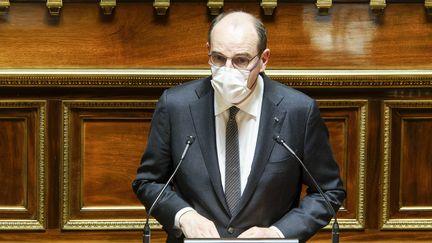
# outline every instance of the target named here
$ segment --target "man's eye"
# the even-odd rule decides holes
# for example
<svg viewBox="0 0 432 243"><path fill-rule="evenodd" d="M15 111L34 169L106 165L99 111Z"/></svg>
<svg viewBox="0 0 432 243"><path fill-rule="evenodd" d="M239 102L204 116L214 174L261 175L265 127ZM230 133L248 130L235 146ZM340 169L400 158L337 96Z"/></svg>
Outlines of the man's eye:
<svg viewBox="0 0 432 243"><path fill-rule="evenodd" d="M249 62L249 59L246 57L236 57L232 59L234 60L233 61L236 65L241 66L247 66Z"/></svg>
<svg viewBox="0 0 432 243"><path fill-rule="evenodd" d="M216 62L221 63L225 63L226 59L224 56L220 55L213 55L213 60Z"/></svg>

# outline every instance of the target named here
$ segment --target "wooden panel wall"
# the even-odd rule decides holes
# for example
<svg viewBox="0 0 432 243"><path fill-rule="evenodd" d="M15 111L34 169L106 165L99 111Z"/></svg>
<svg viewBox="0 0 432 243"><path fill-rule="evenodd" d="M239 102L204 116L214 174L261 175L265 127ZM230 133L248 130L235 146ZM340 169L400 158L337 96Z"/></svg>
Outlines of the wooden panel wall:
<svg viewBox="0 0 432 243"><path fill-rule="evenodd" d="M97 1L81 3L66 2L59 17L50 16L43 2L23 3L12 3L8 14L0 17L0 68L47 68L54 67L83 68L208 68L206 43L208 25L212 18L207 11L206 2L172 2L166 16L157 16L154 12L151 2L120 2L112 16L102 16L98 8ZM369 9L368 4L334 4L328 16L319 16L314 4L299 4L280 2L273 16L263 16L258 3L226 2L224 9L243 9L261 17L268 28L269 46L273 53L268 67L280 69L401 69L432 69L432 39L431 20L427 16L422 3L401 4L389 4L382 15L374 15Z"/></svg>
<svg viewBox="0 0 432 243"><path fill-rule="evenodd" d="M134 222L142 220L145 216L144 208L131 189L131 182L135 176L138 163L145 148L152 115L156 101L132 101L89 100L85 101L63 101L63 135L64 139L63 150L63 180L62 190L64 191L62 203L63 208L62 215L62 229L106 229L110 228L117 229L139 229L143 226Z"/></svg>
<svg viewBox="0 0 432 243"><path fill-rule="evenodd" d="M3 186L0 195L0 228L5 229L29 229L38 230L46 228L45 206L46 200L45 165L45 147L44 143L45 135L45 122L43 118L45 115L45 102L41 101L7 100L9 101L0 101L0 182Z"/></svg>
<svg viewBox="0 0 432 243"><path fill-rule="evenodd" d="M383 228L393 229L394 228L419 228L429 224L432 216L432 202L431 193L432 180L429 174L431 170L432 153L427 148L431 148L432 142L431 136L425 135L432 130L432 100L411 101L401 100L389 100L384 103L385 114L384 119L384 125L385 131L383 176L384 182L383 189Z"/></svg>
<svg viewBox="0 0 432 243"><path fill-rule="evenodd" d="M59 17L50 17L43 2L12 2L9 13L0 16L0 184L4 185L0 196L0 240L15 241L97 239L139 242L145 211L133 194L130 185L144 148L155 103L165 88L205 75L208 68L206 42L207 28L211 19L205 2L172 2L166 16L156 16L151 2L119 2L113 16L102 15L96 2L65 2ZM320 16L312 3L296 3L280 2L273 16L263 16L258 2L226 2L224 9L242 9L260 16L268 27L269 45L272 52L268 73L276 80L299 89L318 100L322 114L330 133L330 141L341 170L348 196L339 214L343 240L377 242L403 240L432 241L431 155L432 139L428 135L432 128L432 58L432 22L421 3L389 4L381 15L373 14L366 3L336 3L328 16ZM45 68L40 75L29 74L19 68ZM361 69L397 69L389 72L372 71L365 75L355 71ZM163 242L165 237L162 231L154 231L154 242ZM314 237L314 242L329 239L327 230ZM399 76L397 70L424 69L424 74L408 71ZM56 68L77 68L71 74ZM135 73L121 73L131 68L140 69ZM112 68L119 68L107 75L98 76ZM289 73L293 69L306 69L301 73ZM16 69L17 75L9 75L10 68ZM319 75L317 69L329 70ZM160 227L156 221L152 221L154 228ZM35 229L40 232L22 234Z"/></svg>
<svg viewBox="0 0 432 243"><path fill-rule="evenodd" d="M319 100L319 104L321 111L321 115L325 121L329 131L331 144L335 158L339 165L341 176L345 184L345 188L348 196L338 214L342 224L345 228L358 229L363 229L365 226L365 194L363 193L365 189L366 143L367 123L366 119L367 113L367 100L360 100L340 99L338 100Z"/></svg>

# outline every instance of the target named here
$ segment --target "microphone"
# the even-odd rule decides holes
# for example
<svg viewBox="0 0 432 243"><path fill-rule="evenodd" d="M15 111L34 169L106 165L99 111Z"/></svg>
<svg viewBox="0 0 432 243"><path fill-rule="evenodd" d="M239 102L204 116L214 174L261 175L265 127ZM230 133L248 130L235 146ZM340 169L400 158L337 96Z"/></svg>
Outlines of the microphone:
<svg viewBox="0 0 432 243"><path fill-rule="evenodd" d="M177 172L185 157L190 147L193 143L195 141L195 137L193 136L187 136L186 143L186 145L179 161L179 162L174 171L164 186L161 190L153 203L148 211L146 218L146 220L143 232L143 243L150 243L151 233L151 231L149 223L149 218L155 206L158 202L161 196L168 186Z"/></svg>
<svg viewBox="0 0 432 243"><path fill-rule="evenodd" d="M309 176L311 179L315 187L319 192L322 197L324 198L326 205L333 215L334 221L332 228L332 243L338 243L339 241L339 225L337 219L336 213L334 209L331 205L327 197L323 192L319 185L316 181L303 162L290 147L286 144L285 140L278 135L274 135L274 139L277 143L281 145L295 157Z"/></svg>

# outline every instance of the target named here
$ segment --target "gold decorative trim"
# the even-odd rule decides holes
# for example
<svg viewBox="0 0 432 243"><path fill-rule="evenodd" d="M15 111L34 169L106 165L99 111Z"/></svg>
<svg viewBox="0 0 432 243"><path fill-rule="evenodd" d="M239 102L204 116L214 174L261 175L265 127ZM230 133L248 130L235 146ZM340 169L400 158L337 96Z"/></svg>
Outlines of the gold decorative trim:
<svg viewBox="0 0 432 243"><path fill-rule="evenodd" d="M46 5L51 16L58 16L63 5L63 1L61 0L47 0Z"/></svg>
<svg viewBox="0 0 432 243"><path fill-rule="evenodd" d="M0 108L15 108L19 109L24 108L37 108L38 121L36 121L38 134L38 139L36 142L36 153L37 151L36 159L37 177L36 175L37 203L36 219L10 220L0 220L0 231L5 230L44 230L46 227L46 213L45 209L47 205L46 198L46 183L45 170L46 166L45 143L46 101L40 100L2 100L0 103ZM21 211L20 207L17 211Z"/></svg>
<svg viewBox="0 0 432 243"><path fill-rule="evenodd" d="M388 219L382 227L383 230L431 230L432 226L432 219Z"/></svg>
<svg viewBox="0 0 432 243"><path fill-rule="evenodd" d="M366 173L367 143L367 139L366 139L368 127L368 121L367 117L368 113L368 100L356 100L346 99L340 100L336 99L334 100L330 100L318 99L317 102L320 108L357 108L359 113L359 119L358 123L359 135L358 141L359 147L358 167L357 196L358 201L356 211L356 219L338 219L341 228L346 229L364 229L365 225L365 218L366 206L365 199L366 191L365 193ZM327 229L331 229L331 225L333 224L333 220L324 228Z"/></svg>
<svg viewBox="0 0 432 243"><path fill-rule="evenodd" d="M71 113L73 108L86 108L93 109L97 108L102 109L148 109L155 108L157 100L76 100L72 101L62 101L63 125L63 144L62 171L63 169L61 184L62 191L61 198L62 207L61 220L61 228L64 230L120 230L143 229L145 221L144 219L129 219L86 219L82 220L71 219L70 210L71 206L70 197L71 192L70 187L71 180L70 175L70 151L69 147L70 141L70 125ZM122 206L120 207L88 207L81 209L84 211L93 211L102 210L106 211L119 210L123 211L126 210L144 210L144 207L126 206ZM162 227L155 219L151 219L150 222L152 228L161 229Z"/></svg>
<svg viewBox="0 0 432 243"><path fill-rule="evenodd" d="M114 206L116 207L108 206L83 206L82 208L81 206L81 211L101 211L99 210L108 211L116 211L123 210L125 211L130 210L143 210L146 208L143 206Z"/></svg>
<svg viewBox="0 0 432 243"><path fill-rule="evenodd" d="M155 8L157 15L166 15L166 13L170 5L170 0L154 0L153 7Z"/></svg>
<svg viewBox="0 0 432 243"><path fill-rule="evenodd" d="M406 207L402 207L398 210L401 211L432 211L432 206L404 206Z"/></svg>
<svg viewBox="0 0 432 243"><path fill-rule="evenodd" d="M207 5L208 8L210 12L210 14L215 16L219 14L224 5L224 1L222 0L208 0Z"/></svg>
<svg viewBox="0 0 432 243"><path fill-rule="evenodd" d="M387 230L428 230L432 229L432 219L411 218L407 219L399 218L395 219L390 217L390 187L391 183L390 179L391 171L391 154L392 132L392 109L397 108L432 108L432 100L385 100L383 106L384 114L382 123L384 128L383 131L383 164L381 173L383 178L381 199L382 203L381 216L381 228ZM409 207L410 211L417 211L419 207ZM408 207L405 207L403 211L407 211Z"/></svg>
<svg viewBox="0 0 432 243"><path fill-rule="evenodd" d="M62 227L63 230L141 230L144 228L145 220L140 220L126 219L124 220L70 220L65 224ZM162 229L162 226L154 219L150 219L149 221L151 229Z"/></svg>
<svg viewBox="0 0 432 243"><path fill-rule="evenodd" d="M113 11L116 6L116 0L100 0L100 6L105 16L106 15L111 15Z"/></svg>
<svg viewBox="0 0 432 243"><path fill-rule="evenodd" d="M329 11L329 10L332 6L332 0L317 0L316 5L316 6L318 9L320 14L325 15L327 15Z"/></svg>
<svg viewBox="0 0 432 243"><path fill-rule="evenodd" d="M273 15L274 11L274 10L277 6L277 0L262 0L260 5L262 8L264 12L264 15Z"/></svg>
<svg viewBox="0 0 432 243"><path fill-rule="evenodd" d="M370 6L371 10L376 11L383 11L386 6L386 1L384 0L370 0Z"/></svg>
<svg viewBox="0 0 432 243"><path fill-rule="evenodd" d="M424 4L428 15L431 16L432 16L432 0L425 0L425 4Z"/></svg>
<svg viewBox="0 0 432 243"><path fill-rule="evenodd" d="M0 16L6 13L9 9L10 5L10 1L8 0L0 0Z"/></svg>
<svg viewBox="0 0 432 243"><path fill-rule="evenodd" d="M0 69L0 87L115 87L130 87L163 88L171 87L179 84L210 75L209 69ZM432 88L432 70L267 70L266 74L277 81L296 88L407 88Z"/></svg>

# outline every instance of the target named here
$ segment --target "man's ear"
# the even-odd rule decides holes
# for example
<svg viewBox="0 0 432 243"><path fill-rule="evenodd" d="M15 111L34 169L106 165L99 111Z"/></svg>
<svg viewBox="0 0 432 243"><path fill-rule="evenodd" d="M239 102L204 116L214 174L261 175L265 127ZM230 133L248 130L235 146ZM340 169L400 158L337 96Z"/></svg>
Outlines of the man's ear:
<svg viewBox="0 0 432 243"><path fill-rule="evenodd" d="M270 58L270 49L266 48L268 49L265 49L261 55L262 64L261 67L260 72L264 72L264 71L266 68L266 66Z"/></svg>

